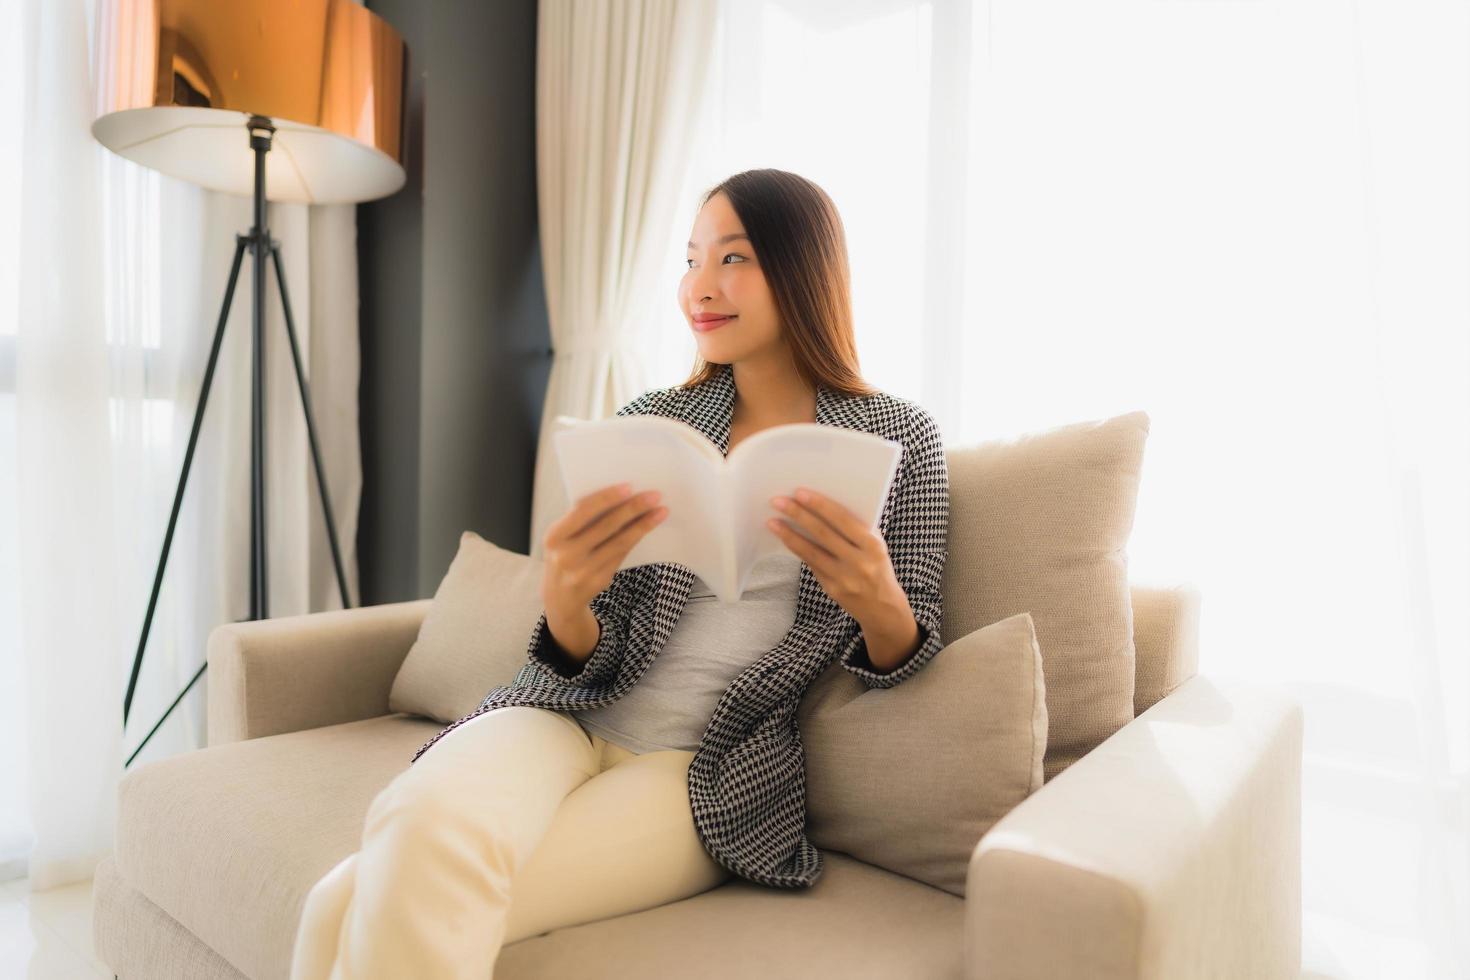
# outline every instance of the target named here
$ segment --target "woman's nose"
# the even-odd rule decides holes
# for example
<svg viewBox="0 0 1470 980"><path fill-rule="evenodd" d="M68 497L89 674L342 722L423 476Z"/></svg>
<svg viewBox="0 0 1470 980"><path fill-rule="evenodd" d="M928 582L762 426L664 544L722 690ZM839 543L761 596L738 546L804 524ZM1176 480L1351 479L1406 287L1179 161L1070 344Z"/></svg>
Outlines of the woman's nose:
<svg viewBox="0 0 1470 980"><path fill-rule="evenodd" d="M704 264L692 269L693 274L689 285L691 299L697 303L704 303L709 301L716 292L713 275Z"/></svg>

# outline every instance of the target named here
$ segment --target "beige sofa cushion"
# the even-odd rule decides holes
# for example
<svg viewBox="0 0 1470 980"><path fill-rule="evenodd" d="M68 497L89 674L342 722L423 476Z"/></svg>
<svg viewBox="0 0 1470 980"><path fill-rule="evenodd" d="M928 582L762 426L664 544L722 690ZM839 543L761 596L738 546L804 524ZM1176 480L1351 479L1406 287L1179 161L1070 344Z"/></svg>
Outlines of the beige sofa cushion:
<svg viewBox="0 0 1470 980"><path fill-rule="evenodd" d="M1049 727L1043 776L1049 780L1133 719L1135 656L1126 546L1132 529L1149 418L1140 411L1100 421L1088 421L947 450L950 479L950 522L944 582L943 636L956 638L1024 611L1031 614L1042 657Z"/></svg>
<svg viewBox="0 0 1470 980"><path fill-rule="evenodd" d="M135 766L118 783L115 859L117 868L130 885L249 977L288 977L296 928L309 890L335 863L360 847L366 813L373 797L405 768L415 749L438 730L437 722L397 714L219 745Z"/></svg>
<svg viewBox="0 0 1470 980"><path fill-rule="evenodd" d="M1131 586L1134 640L1136 652L1134 715L1138 716L1197 674L1199 654L1199 629L1202 594L1197 586L1183 583L1170 586L1144 586L1135 581Z"/></svg>
<svg viewBox="0 0 1470 980"><path fill-rule="evenodd" d="M871 689L834 662L808 689L797 712L806 762L807 834L818 848L836 850L964 897L969 860L978 841L999 819L1042 785L1048 723L1041 658L1030 615L1021 613L971 633L947 645L926 668L899 686Z"/></svg>
<svg viewBox="0 0 1470 980"><path fill-rule="evenodd" d="M811 889L775 889L736 877L717 887L678 902L526 938L502 948L494 969L494 980L546 980L550 978L669 978L709 980L901 980L964 977L965 901L940 890L867 864L840 853L825 853L823 874Z"/></svg>
<svg viewBox="0 0 1470 980"><path fill-rule="evenodd" d="M389 710L420 715L449 723L476 709L492 687L510 684L527 659L529 638L545 606L540 593L544 562L500 547L469 530L462 532L459 549L437 591L417 637L393 681L389 696Z"/></svg>

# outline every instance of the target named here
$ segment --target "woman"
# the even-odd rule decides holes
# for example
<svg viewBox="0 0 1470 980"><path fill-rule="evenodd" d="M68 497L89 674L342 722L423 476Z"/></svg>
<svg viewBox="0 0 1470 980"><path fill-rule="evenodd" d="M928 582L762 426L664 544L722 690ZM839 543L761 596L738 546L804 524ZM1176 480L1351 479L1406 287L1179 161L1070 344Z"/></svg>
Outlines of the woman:
<svg viewBox="0 0 1470 980"><path fill-rule="evenodd" d="M326 874L309 894L296 942L292 979L387 977L486 977L504 944L562 927L650 908L701 893L736 875L772 887L811 887L822 872L821 853L805 838L804 781L796 710L805 689L835 660L870 687L890 687L911 677L939 651L949 478L939 428L919 405L869 387L859 376L851 321L848 266L841 222L828 196L809 180L775 169L734 175L706 193L696 218L678 298L703 362L683 385L647 391L617 412L678 418L703 432L726 456L737 443L771 425L810 421L875 433L903 444L898 470L875 531L831 498L802 489L771 502L770 529L788 548L758 562L739 603L722 604L687 566L663 562L618 570L624 555L667 514L655 491L610 486L581 499L545 533L544 611L530 637L527 662L510 686L494 688L475 711L434 735L370 805L361 848Z"/></svg>

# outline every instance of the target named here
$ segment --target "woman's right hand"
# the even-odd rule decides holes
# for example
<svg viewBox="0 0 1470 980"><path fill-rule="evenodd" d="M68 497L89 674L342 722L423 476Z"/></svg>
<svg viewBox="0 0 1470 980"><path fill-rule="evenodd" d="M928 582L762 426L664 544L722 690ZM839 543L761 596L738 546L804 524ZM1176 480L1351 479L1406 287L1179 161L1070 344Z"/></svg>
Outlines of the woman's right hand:
<svg viewBox="0 0 1470 980"><path fill-rule="evenodd" d="M551 524L543 540L544 558L543 598L547 609L571 612L587 608L593 598L609 586L624 557L654 527L666 517L669 508L657 505L660 495L657 490L630 495L631 487L627 483L608 486L582 497L563 517Z"/></svg>

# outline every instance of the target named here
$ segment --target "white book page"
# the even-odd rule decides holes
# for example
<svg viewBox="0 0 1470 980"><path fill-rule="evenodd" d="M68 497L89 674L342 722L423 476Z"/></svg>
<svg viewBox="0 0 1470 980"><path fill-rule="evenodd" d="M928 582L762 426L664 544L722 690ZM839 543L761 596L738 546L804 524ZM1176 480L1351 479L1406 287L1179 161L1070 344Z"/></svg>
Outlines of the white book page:
<svg viewBox="0 0 1470 980"><path fill-rule="evenodd" d="M557 421L568 426L552 434L570 509L578 499L613 484L629 482L634 494L656 489L663 495L657 506L668 507L667 517L645 534L619 564L619 570L649 563L674 562L686 565L718 591L728 577L727 564L729 520L722 505L724 457L702 433L683 422L661 416L629 416L583 421L562 415Z"/></svg>
<svg viewBox="0 0 1470 980"><path fill-rule="evenodd" d="M741 441L724 461L729 468L737 597L744 590L754 563L766 554L790 550L777 534L764 525L773 516L789 523L800 535L811 537L769 502L777 495L790 497L799 486L810 488L851 510L868 528L876 528L903 450L902 444L868 433L816 423L793 423L767 428Z"/></svg>

